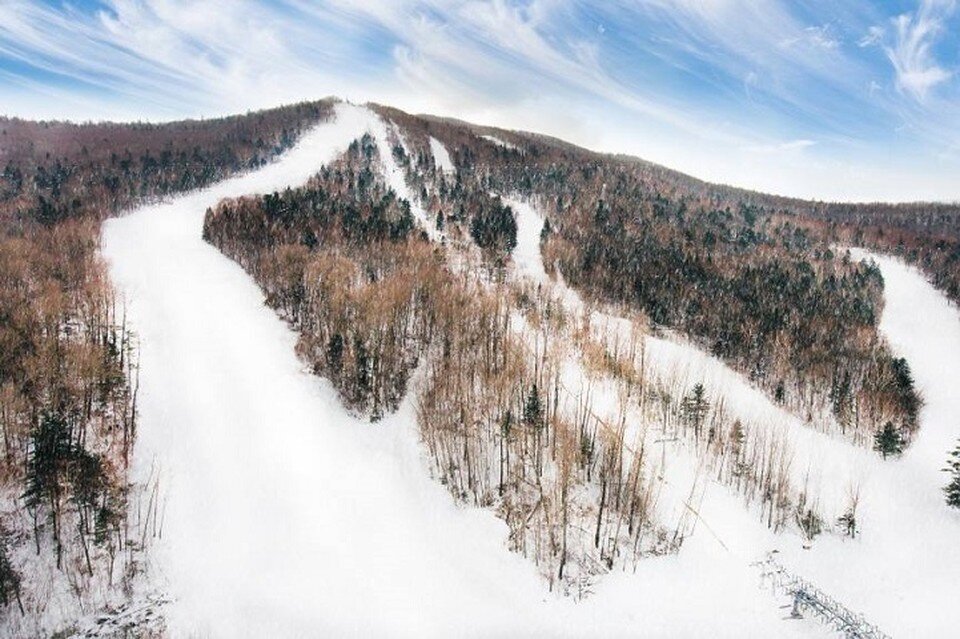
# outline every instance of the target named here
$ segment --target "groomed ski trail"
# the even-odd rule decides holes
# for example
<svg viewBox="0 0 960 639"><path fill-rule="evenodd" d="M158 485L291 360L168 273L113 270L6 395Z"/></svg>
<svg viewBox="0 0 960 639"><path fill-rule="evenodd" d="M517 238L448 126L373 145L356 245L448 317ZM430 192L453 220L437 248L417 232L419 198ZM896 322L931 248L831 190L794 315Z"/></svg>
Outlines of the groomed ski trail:
<svg viewBox="0 0 960 639"><path fill-rule="evenodd" d="M613 573L602 580L593 596L579 603L550 594L531 563L506 549L507 527L487 511L457 507L442 486L431 480L419 446L412 407L407 402L397 414L374 426L348 416L328 383L306 373L294 353L295 335L264 305L261 292L242 269L200 239L204 211L224 197L271 191L300 184L362 133L380 131L378 117L366 108L338 104L335 121L319 126L276 163L196 193L140 208L105 225L102 248L114 280L127 299L130 323L141 341L140 422L134 465L142 478L155 466L162 470L164 536L151 549L150 572L174 600L167 612L172 636L233 637L290 636L703 636L809 636L810 626L784 623L769 594L730 557L693 552L642 562L636 574Z"/></svg>

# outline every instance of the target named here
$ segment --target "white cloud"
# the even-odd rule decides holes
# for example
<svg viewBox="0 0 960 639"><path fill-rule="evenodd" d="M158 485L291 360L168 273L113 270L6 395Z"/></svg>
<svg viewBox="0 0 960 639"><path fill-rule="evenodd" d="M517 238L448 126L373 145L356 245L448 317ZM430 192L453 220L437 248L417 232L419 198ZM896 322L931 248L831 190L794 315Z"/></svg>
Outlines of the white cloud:
<svg viewBox="0 0 960 639"><path fill-rule="evenodd" d="M868 28L867 32L858 42L858 46L862 48L876 45L881 43L885 35L885 30L882 26L874 25Z"/></svg>
<svg viewBox="0 0 960 639"><path fill-rule="evenodd" d="M945 69L938 63L931 50L943 28L946 19L953 11L956 3L952 0L922 0L919 8L913 14L902 14L893 20L895 31L895 40L892 46L885 47L886 54L895 68L897 86L900 90L913 96L921 102L925 100L930 90L949 79L953 73Z"/></svg>
<svg viewBox="0 0 960 639"><path fill-rule="evenodd" d="M808 27L805 30L809 42L815 46L830 50L840 47L840 39L835 33L833 27L828 24Z"/></svg>
<svg viewBox="0 0 960 639"><path fill-rule="evenodd" d="M891 44L895 29L869 28L888 19L871 10L852 27L840 16L800 16L788 0L618 0L598 8L596 19L583 23L582 0L285 0L269 4L254 0L106 0L108 8L99 13L27 0L0 0L0 55L70 78L69 86L0 70L0 110L34 117L125 118L214 115L333 95L513 128L533 129L597 149L631 153L710 179L797 195L848 197L853 191L837 191L834 168L815 171L810 167L844 148L870 166L879 166L890 153L878 153L871 140L855 140L858 124L871 118L912 119L913 129L901 137L912 145L927 131L941 144L957 131L954 109L929 107L871 82L877 69L855 56L861 46ZM920 16L908 16L902 36L889 47L903 53L905 71L929 72L931 30L921 37L921 46L908 47ZM922 93L943 81L934 74L912 81ZM666 67L649 73L637 60L645 54ZM886 188L892 185L860 176L861 183ZM912 97L907 74L900 91ZM697 82L695 95L677 89ZM945 2L930 3L943 16ZM665 70L673 74L667 81L655 76ZM903 198L915 192L898 184ZM938 169L952 179L956 171Z"/></svg>
<svg viewBox="0 0 960 639"><path fill-rule="evenodd" d="M785 48L795 47L801 45L831 51L837 49L840 45L840 39L836 34L834 28L829 24L817 26L807 26L797 33L781 41L780 45Z"/></svg>
<svg viewBox="0 0 960 639"><path fill-rule="evenodd" d="M755 145L744 147L744 150L752 152L766 154L789 153L795 153L813 146L817 143L809 139L795 139L769 144Z"/></svg>

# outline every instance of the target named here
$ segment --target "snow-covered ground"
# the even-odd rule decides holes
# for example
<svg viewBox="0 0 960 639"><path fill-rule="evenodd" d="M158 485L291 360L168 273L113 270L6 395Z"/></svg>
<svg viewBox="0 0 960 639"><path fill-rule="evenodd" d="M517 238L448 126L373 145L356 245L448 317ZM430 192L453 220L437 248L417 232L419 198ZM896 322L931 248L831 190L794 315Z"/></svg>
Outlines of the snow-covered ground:
<svg viewBox="0 0 960 639"><path fill-rule="evenodd" d="M163 468L165 487L163 538L153 549L151 570L174 600L167 613L174 636L624 636L815 636L822 631L810 622L784 621L779 599L762 589L750 561L779 546L790 566L889 631L906 636L937 636L937 629L956 626L960 557L955 550L960 522L941 505L939 467L960 425L950 382L960 379L960 323L938 294L911 269L881 261L890 296L882 324L896 349L909 358L928 401L918 442L902 460L882 464L848 445L803 428L841 463L854 459L880 476L863 500L864 537L855 541L824 540L805 552L795 537L774 537L726 488L711 486L701 508L702 523L677 556L642 561L635 574L613 573L603 578L592 596L580 602L549 594L530 563L505 549L506 527L489 512L455 506L445 489L431 479L417 439L414 411L409 404L376 426L352 418L342 409L330 384L306 373L294 354L295 335L265 305L257 286L239 267L200 239L204 210L223 197L298 185L366 130L380 137L383 124L369 110L340 104L335 123L321 125L276 164L197 193L141 209L106 224L103 246L114 280L128 299L131 320L141 339L141 422L135 462L145 475L153 462ZM533 266L540 256L537 246L522 228L517 258ZM923 316L911 321L913 307L925 310Z"/></svg>
<svg viewBox="0 0 960 639"><path fill-rule="evenodd" d="M392 153L393 144L400 144L408 158L410 153L402 134L396 126L389 125L379 118L368 119L368 129L377 144L383 166L384 178L387 184L396 194L400 199L405 199L410 203L411 213L428 235L431 241L440 242L445 238L443 232L437 228L435 219L431 219L420 200L407 185L404 167L399 164ZM431 145L440 143L431 137ZM445 155L446 150L440 145ZM449 162L448 154L445 159Z"/></svg>
<svg viewBox="0 0 960 639"><path fill-rule="evenodd" d="M960 626L960 607L950 603L960 600L960 514L945 507L941 489L948 479L941 469L960 436L960 393L955 392L960 375L960 315L917 270L891 258L876 256L860 249L853 256L877 261L884 277L886 303L879 328L897 354L908 359L926 403L921 416L921 432L900 460L883 460L875 453L816 431L778 407L740 375L715 358L682 341L647 336L644 346L651 365L680 375L686 388L699 380L737 416L778 430L791 444L794 480L801 483L808 477L811 492L827 516L840 516L846 507L851 491L859 491L861 498L857 515L862 534L855 540L823 534L809 550L793 532L775 536L718 484L709 481L698 513L708 532L681 549L681 557L690 553L690 544L699 547L714 541L716 553L737 555L745 563L775 548L783 564L895 636L946 636L946 630ZM544 284L549 282L538 249L543 220L532 204L514 198L508 202L517 214L518 244L513 257L517 274ZM676 450L665 472L676 484L691 485L690 463ZM591 310L591 319L626 337L631 329L627 321L599 310ZM567 306L578 313L586 308L580 296L558 279L558 294Z"/></svg>
<svg viewBox="0 0 960 639"><path fill-rule="evenodd" d="M451 173L455 172L456 168L450 156L448 151L442 142L431 136L429 139L429 145L435 161L436 167L441 171Z"/></svg>
<svg viewBox="0 0 960 639"><path fill-rule="evenodd" d="M941 489L949 478L941 470L960 436L960 314L916 269L892 258L873 256L884 277L886 303L879 326L896 353L907 359L926 403L921 412L919 434L901 459L884 462L874 460L860 513L864 534L854 542L826 538L809 553L794 553L788 563L853 608L861 611L895 637L956 637L960 618L960 512L946 507ZM858 250L859 257L871 257L868 253Z"/></svg>
<svg viewBox="0 0 960 639"><path fill-rule="evenodd" d="M516 146L501 139L495 136L491 135L482 135L481 138L499 146L503 147L510 150L517 150Z"/></svg>

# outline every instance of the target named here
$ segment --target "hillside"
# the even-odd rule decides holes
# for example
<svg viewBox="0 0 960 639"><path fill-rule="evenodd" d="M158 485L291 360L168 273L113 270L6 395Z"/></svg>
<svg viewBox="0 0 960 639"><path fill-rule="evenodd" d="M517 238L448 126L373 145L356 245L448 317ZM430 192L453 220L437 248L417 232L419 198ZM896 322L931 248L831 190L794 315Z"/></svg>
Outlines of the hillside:
<svg viewBox="0 0 960 639"><path fill-rule="evenodd" d="M240 171L260 166L290 147L302 131L329 113L330 104L321 102L221 120L154 125L86 124L0 120L0 283L0 408L4 441L0 469L0 604L17 607L19 614L6 617L23 633L38 634L44 619L61 622L85 610L102 608L127 599L139 572L148 529L154 526L156 478L132 485L129 474L138 428L139 342L127 325L124 300L115 292L99 253L101 221L131 206L201 187Z"/></svg>
<svg viewBox="0 0 960 639"><path fill-rule="evenodd" d="M44 634L70 627L84 611L149 603L170 634L228 636L316 632L433 635L462 631L468 617L471 635L698 634L724 614L723 636L822 634L814 620L783 622L784 591L759 586L780 563L890 632L937 631L935 606L953 595L949 579L932 578L937 594L903 562L888 559L919 519L931 522L916 538L924 556L950 570L960 565L948 542L960 523L942 501L940 468L958 434L948 381L960 354L954 298L957 206L823 205L708 184L641 160L593 153L543 136L330 101L209 122L140 126L4 122L13 134L4 146L3 316L23 320L4 324L3 384L5 513L4 593L8 631ZM942 294L899 261L845 248L854 244L894 253L923 267ZM841 562L875 578L875 587L852 588ZM694 610L675 601L678 591L710 604ZM107 271L96 255L103 220ZM779 563L754 564L776 549ZM102 524L93 511L110 502ZM433 611L411 615L427 599Z"/></svg>

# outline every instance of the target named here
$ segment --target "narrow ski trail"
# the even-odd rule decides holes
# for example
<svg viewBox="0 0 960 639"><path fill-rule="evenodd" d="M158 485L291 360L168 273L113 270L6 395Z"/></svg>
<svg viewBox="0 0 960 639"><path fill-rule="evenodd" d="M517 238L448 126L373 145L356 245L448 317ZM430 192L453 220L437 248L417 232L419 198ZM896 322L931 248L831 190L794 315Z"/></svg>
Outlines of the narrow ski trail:
<svg viewBox="0 0 960 639"><path fill-rule="evenodd" d="M373 117L366 109L339 107L336 123L320 127L274 165L198 193L142 209L107 224L102 245L114 278L129 301L131 320L141 340L141 420L136 465L159 465L166 499L162 541L154 561L177 601L169 619L174 635L247 636L292 636L336 631L349 633L440 634L451 629L452 621L497 602L501 617L485 612L488 625L516 615L516 587L538 587L535 576L519 558L500 550L503 531L492 518L475 518L444 503L441 489L410 469L420 470L412 431L389 423L373 426L351 419L340 407L330 386L303 372L294 354L295 337L264 303L260 291L243 270L200 239L204 211L223 197L297 186L364 132ZM463 544L435 538L440 523ZM469 580L476 584L472 589L449 587ZM471 554L488 555L485 563L472 561ZM475 573L458 572L466 560ZM478 526L489 535L470 534Z"/></svg>
<svg viewBox="0 0 960 639"><path fill-rule="evenodd" d="M859 249L852 251L855 258L875 260L883 275L885 303L879 327L895 354L907 359L925 402L920 414L920 430L901 458L883 461L876 455L863 467L864 490L859 513L863 532L856 541L828 538L818 542L812 552L794 552L789 560L801 573L894 636L945 637L960 625L960 580L960 512L946 507L942 490L949 477L941 470L960 437L960 394L956 389L960 374L960 313L918 270L894 258L878 256Z"/></svg>
<svg viewBox="0 0 960 639"><path fill-rule="evenodd" d="M102 245L113 278L127 300L130 322L141 342L140 423L134 466L143 478L155 464L163 473L163 537L151 550L149 572L175 601L167 613L172 636L249 637L272 636L697 636L809 635L810 626L785 623L770 596L743 570L730 570L735 559L696 552L642 562L636 574L610 574L599 583L595 595L580 603L551 595L530 562L505 549L507 528L489 512L455 506L445 489L431 479L417 439L413 409L409 403L380 424L371 425L345 414L329 384L306 373L294 353L295 335L266 307L255 283L236 265L200 238L204 211L222 198L298 186L364 131L378 132L383 124L368 109L339 104L335 122L319 126L275 164L196 193L139 209L106 225Z"/></svg>
<svg viewBox="0 0 960 639"><path fill-rule="evenodd" d="M782 430L791 441L795 480L802 484L806 473L815 498L826 503L829 513L841 514L851 490L862 491L857 516L861 533L855 540L830 534L821 535L808 550L794 531L773 534L726 489L712 481L697 512L716 539L702 533L687 540L680 552L682 561L695 553L706 566L728 551L743 563L727 566L731 573L775 548L783 564L895 636L942 636L945 629L960 626L960 609L954 604L960 595L960 545L960 513L947 508L941 488L949 479L941 470L960 437L960 393L955 392L960 373L960 314L916 269L897 260L858 249L851 251L855 259L874 259L884 278L885 304L878 327L897 355L907 359L925 401L916 439L900 459L884 460L870 450L817 431L781 409L726 364L692 346L669 339L648 336L645 343L648 359L662 370L679 370L689 382L703 381L711 392L721 395L734 414ZM538 247L543 220L532 204L516 199L509 201L518 216L518 246L514 255L517 272L540 283L548 282ZM631 327L621 318L592 309L592 319L627 338ZM560 279L555 289L569 309L582 313L586 307L580 296Z"/></svg>

